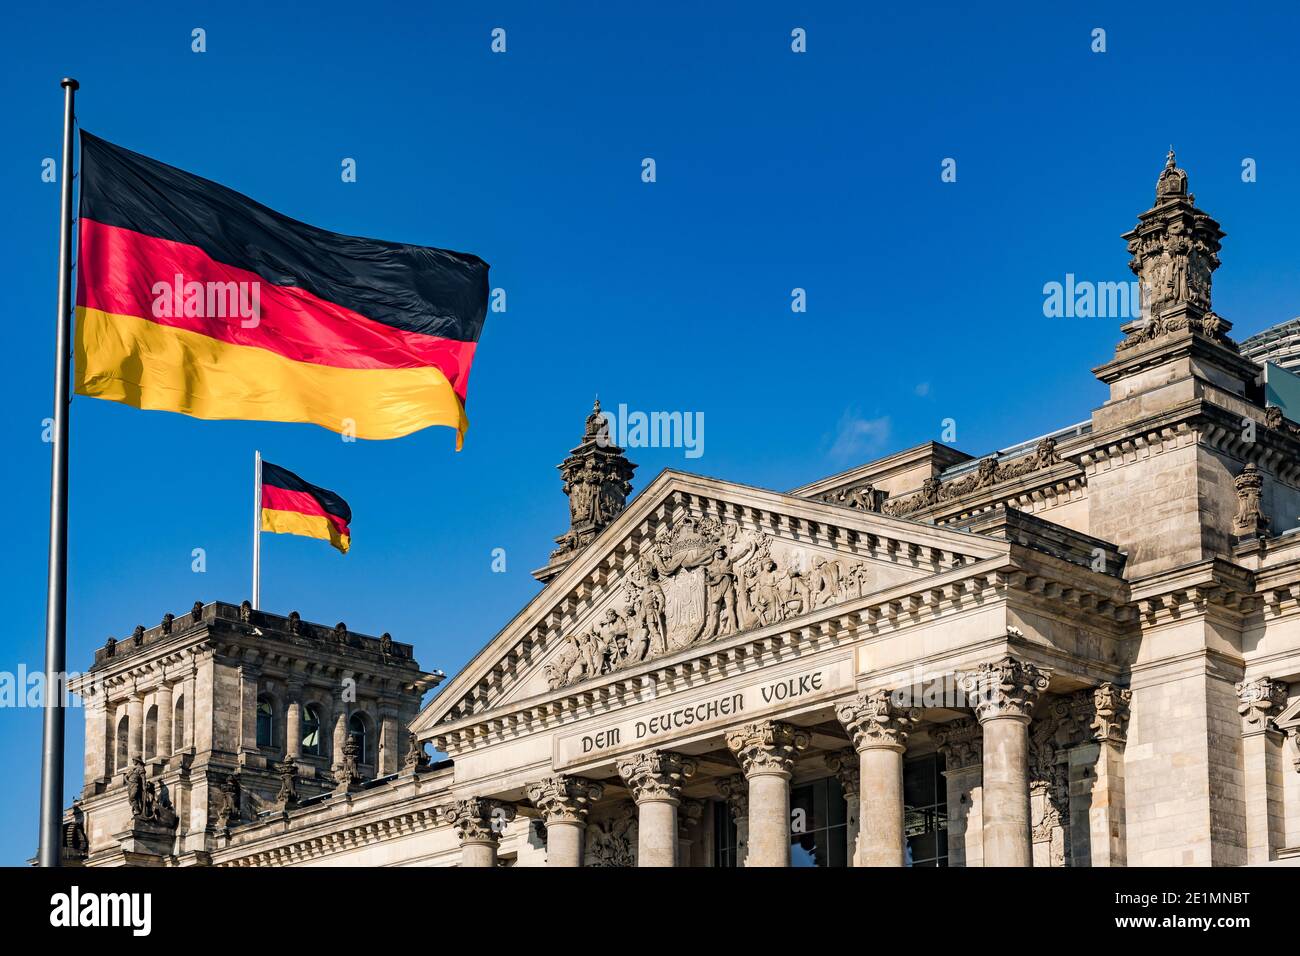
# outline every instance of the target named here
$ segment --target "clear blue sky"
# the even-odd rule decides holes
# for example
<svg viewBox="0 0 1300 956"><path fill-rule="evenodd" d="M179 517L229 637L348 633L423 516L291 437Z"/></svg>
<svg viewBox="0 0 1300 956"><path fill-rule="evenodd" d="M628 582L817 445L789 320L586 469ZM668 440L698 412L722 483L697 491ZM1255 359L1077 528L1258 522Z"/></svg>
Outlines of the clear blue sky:
<svg viewBox="0 0 1300 956"><path fill-rule="evenodd" d="M492 284L507 289L508 313L489 316L471 382L466 450L443 428L397 441L349 444L315 426L201 421L80 398L73 403L69 667L88 667L94 646L202 600L247 598L252 450L346 496L353 508L354 550L344 557L317 540L265 537L263 607L413 642L422 665L455 673L538 589L528 571L543 564L568 515L554 467L577 441L594 392L608 405L705 413L705 455L687 461L680 449L636 449L638 490L669 466L781 490L939 435L941 420L956 418L959 448L980 454L1085 418L1105 395L1088 370L1110 358L1117 321L1043 318L1042 285L1071 273L1094 281L1129 280L1121 234L1147 206L1171 141L1201 203L1227 230L1214 303L1243 335L1300 313L1295 51L1300 24L1294 5L1184 3L1139 11L1124 3L1008 6L997 15L975 4L664 3L618 11L608 4L159 4L154 11L74 1L57 9L22 3L7 11L0 56L3 79L7 359L1 381L6 529L0 564L5 599L0 671L42 667L49 458L40 423L50 414L58 187L40 180L42 158L59 156L61 75L80 79L79 121L103 137L233 187L288 214L332 230L474 251L492 264ZM20 863L35 852L40 713L0 711L0 863ZM81 788L81 713L69 722L67 797ZM492 28L507 29L507 54L489 52ZM790 52L792 28L807 29L808 53ZM340 182L342 158L357 159L358 183ZM808 312L790 312L792 288L807 288ZM1242 158L1258 160L1258 183L1241 182ZM1107 29L1107 53L1090 52L1092 28ZM208 53L191 53L192 28L206 29ZM491 550L506 549L508 573L491 573ZM656 159L658 182L640 182L642 158ZM940 182L943 158L957 159L957 183ZM191 549L206 549L207 573L191 572Z"/></svg>

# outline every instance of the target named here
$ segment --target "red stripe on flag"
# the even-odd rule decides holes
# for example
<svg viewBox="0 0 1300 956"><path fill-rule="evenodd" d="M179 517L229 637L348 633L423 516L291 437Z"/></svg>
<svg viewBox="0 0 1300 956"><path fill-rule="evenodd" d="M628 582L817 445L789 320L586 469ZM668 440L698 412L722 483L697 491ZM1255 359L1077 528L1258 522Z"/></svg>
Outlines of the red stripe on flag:
<svg viewBox="0 0 1300 956"><path fill-rule="evenodd" d="M77 305L112 313L137 316L164 326L190 330L224 342L264 349L296 361L343 368L380 369L435 367L444 372L463 405L476 344L400 330L317 297L301 288L271 284L254 273L218 262L196 247L82 219L79 223ZM184 316L184 296L176 302L175 276L182 275L182 283L196 282L204 284L202 312L209 311L208 283L236 283L249 304L254 287L259 299L255 326L248 327L238 311L239 299L236 291L234 315ZM164 296L172 315L158 315L154 304Z"/></svg>
<svg viewBox="0 0 1300 956"><path fill-rule="evenodd" d="M325 516L343 535L350 535L348 524L340 517L329 513L315 497L305 492L292 491L274 486L263 484L262 489L262 507L268 509L294 512L311 515Z"/></svg>

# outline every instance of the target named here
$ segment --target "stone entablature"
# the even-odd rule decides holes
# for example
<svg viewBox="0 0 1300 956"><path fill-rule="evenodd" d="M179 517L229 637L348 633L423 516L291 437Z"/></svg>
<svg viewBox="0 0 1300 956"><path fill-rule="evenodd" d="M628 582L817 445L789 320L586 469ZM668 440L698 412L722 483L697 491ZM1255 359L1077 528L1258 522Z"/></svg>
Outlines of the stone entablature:
<svg viewBox="0 0 1300 956"><path fill-rule="evenodd" d="M922 587L906 585L821 611L796 623L762 628L707 647L686 651L603 681L585 683L560 693L548 693L491 711L418 729L420 734L451 755L582 719L594 705L606 709L626 706L674 692L679 686L724 680L734 674L827 650L930 621L930 616L1005 599L1014 590L1031 599L1045 597L1091 613L1099 627L1106 621L1120 634L1133 617L1122 581L1073 566L1069 578L1054 568L1034 568L1045 576L1005 565L1005 559L994 559L924 579ZM1080 587L1081 581L1096 580L1095 589Z"/></svg>
<svg viewBox="0 0 1300 956"><path fill-rule="evenodd" d="M212 866L251 867L298 865L363 848L387 840L433 833L448 828L444 811L450 795L451 769L446 763L417 781L407 779L383 788L317 803L279 818L270 817L247 823L218 842L207 856ZM445 852L450 853L456 845L449 840Z"/></svg>
<svg viewBox="0 0 1300 956"><path fill-rule="evenodd" d="M1088 429L1075 426L1058 435L1045 437L1033 448L1012 458L991 455L951 470L926 482L921 488L884 504L884 513L943 526L950 526L998 506L1016 507L1027 511L1044 510L1087 498L1087 476L1077 462L1078 451L1088 446Z"/></svg>
<svg viewBox="0 0 1300 956"><path fill-rule="evenodd" d="M1253 575L1246 569L1221 559L1212 559L1166 572L1150 575L1132 586L1131 600L1143 623L1148 626L1177 620L1193 614L1203 614L1210 610L1231 615L1239 624L1259 609L1262 599L1256 588Z"/></svg>
<svg viewBox="0 0 1300 956"><path fill-rule="evenodd" d="M1011 461L1004 461L996 457L981 458L971 472L943 480L937 477L927 480L920 491L908 497L884 503L883 512L901 518L951 502L967 498L998 485L1037 474L1065 463L1058 452L1056 439L1049 436L1039 441L1034 450Z"/></svg>
<svg viewBox="0 0 1300 956"><path fill-rule="evenodd" d="M1138 423L1131 423L1093 434L1091 447L1080 452L1078 458L1090 480L1100 471L1118 468L1168 452L1198 445L1221 452L1245 463L1254 463L1278 480L1300 485L1300 439L1283 429L1270 427L1264 410L1241 404L1241 414L1230 412L1208 401L1195 399L1173 409L1163 410ZM1250 440L1242 419L1254 420L1256 426Z"/></svg>
<svg viewBox="0 0 1300 956"><path fill-rule="evenodd" d="M904 496L914 490L927 478L936 477L951 468L973 460L972 456L953 447L931 441L838 474L819 479L788 492L791 496L859 508L869 497L853 493L869 488L880 493L876 499Z"/></svg>

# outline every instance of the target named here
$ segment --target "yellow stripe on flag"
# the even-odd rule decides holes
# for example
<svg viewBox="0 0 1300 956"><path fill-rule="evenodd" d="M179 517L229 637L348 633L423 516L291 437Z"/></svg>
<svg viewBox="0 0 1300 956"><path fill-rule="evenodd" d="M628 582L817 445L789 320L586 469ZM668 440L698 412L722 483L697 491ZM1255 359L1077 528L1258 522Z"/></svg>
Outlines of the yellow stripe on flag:
<svg viewBox="0 0 1300 956"><path fill-rule="evenodd" d="M261 348L227 343L196 332L164 326L142 318L77 307L75 392L140 408L177 412L200 418L314 423L333 431L367 439L396 438L435 424L456 428L458 450L469 422L446 376L437 368L373 369L340 368L295 361Z"/></svg>
<svg viewBox="0 0 1300 956"><path fill-rule="evenodd" d="M350 536L342 534L334 523L324 516L263 508L261 512L261 529L268 532L292 534L326 540L345 554L350 548Z"/></svg>

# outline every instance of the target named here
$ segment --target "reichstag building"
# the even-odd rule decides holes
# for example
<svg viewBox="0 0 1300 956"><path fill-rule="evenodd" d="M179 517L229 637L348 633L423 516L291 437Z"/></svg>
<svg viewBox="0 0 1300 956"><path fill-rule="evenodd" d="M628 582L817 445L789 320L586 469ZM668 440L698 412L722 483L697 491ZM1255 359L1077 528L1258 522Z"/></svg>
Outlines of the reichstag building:
<svg viewBox="0 0 1300 956"><path fill-rule="evenodd" d="M1223 231L1196 203L1171 152L1149 207L1123 237L1147 302L1144 316L1117 328L1113 355L1084 356L1110 395L1086 420L981 456L931 441L789 491L773 491L668 470L630 497L635 469L595 408L560 470L570 514L532 600L452 679L422 671L407 643L229 603L198 603L104 645L75 686L85 703L84 787L65 817L64 863L89 866L1107 866L1287 864L1300 858L1300 425L1266 397L1263 363L1296 364L1294 322L1239 345L1210 299Z"/></svg>

